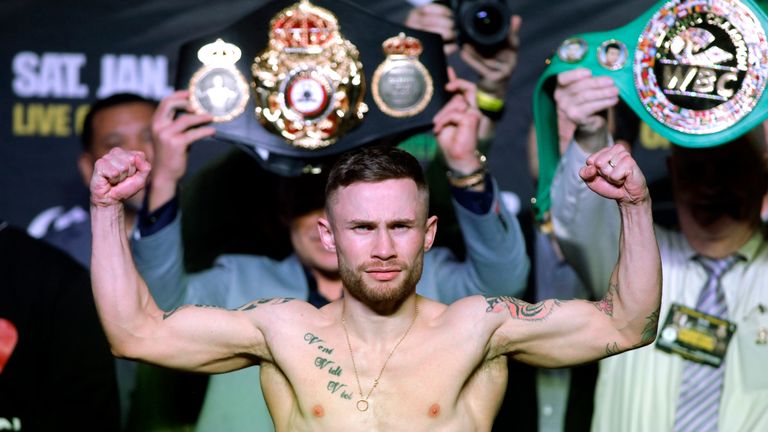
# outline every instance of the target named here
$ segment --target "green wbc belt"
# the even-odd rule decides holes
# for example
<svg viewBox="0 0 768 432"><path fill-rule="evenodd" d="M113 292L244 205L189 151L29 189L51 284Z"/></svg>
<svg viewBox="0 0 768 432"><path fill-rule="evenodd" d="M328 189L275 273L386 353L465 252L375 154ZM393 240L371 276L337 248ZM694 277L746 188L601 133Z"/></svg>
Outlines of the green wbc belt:
<svg viewBox="0 0 768 432"><path fill-rule="evenodd" d="M564 41L550 60L549 65L538 82L534 98L534 111L539 161L539 180L536 204L537 218L543 219L550 206L549 189L559 157L557 122L553 93L558 73L577 68L589 68L593 75L612 76L623 101L655 131L676 144L693 148L716 146L736 138L759 124L768 113L768 100L763 96L768 78L768 43L766 33L768 18L762 8L766 3L749 0L673 0L660 2L644 14L625 26L611 31L576 35Z"/></svg>

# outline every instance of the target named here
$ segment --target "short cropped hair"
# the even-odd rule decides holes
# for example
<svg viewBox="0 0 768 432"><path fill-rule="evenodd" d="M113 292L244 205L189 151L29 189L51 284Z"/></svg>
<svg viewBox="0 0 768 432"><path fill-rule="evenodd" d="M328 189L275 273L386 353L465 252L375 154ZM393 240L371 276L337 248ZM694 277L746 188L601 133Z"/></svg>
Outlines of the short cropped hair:
<svg viewBox="0 0 768 432"><path fill-rule="evenodd" d="M425 194L425 203L428 202L428 187L422 167L416 158L406 151L390 145L374 145L360 148L343 154L331 168L325 190L326 205L330 204L333 194L339 189L357 183L373 183L396 179L410 179L414 181L419 191Z"/></svg>
<svg viewBox="0 0 768 432"><path fill-rule="evenodd" d="M158 102L133 93L118 93L102 99L100 99L94 102L84 120L81 137L82 150L87 153L91 153L93 146L93 121L95 116L100 112L109 108L126 104L137 103L144 103L154 108L158 107Z"/></svg>

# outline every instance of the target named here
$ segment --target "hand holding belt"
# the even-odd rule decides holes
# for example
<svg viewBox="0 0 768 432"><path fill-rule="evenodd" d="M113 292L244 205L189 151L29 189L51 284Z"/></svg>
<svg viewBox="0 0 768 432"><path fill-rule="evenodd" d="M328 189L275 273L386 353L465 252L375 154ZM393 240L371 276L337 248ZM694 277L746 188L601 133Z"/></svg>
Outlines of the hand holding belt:
<svg viewBox="0 0 768 432"><path fill-rule="evenodd" d="M768 114L768 99L762 97L768 78L768 41L765 30L768 25L768 18L762 9L767 3L750 0L670 0L660 2L626 26L611 31L578 35L565 40L549 61L549 65L538 82L534 96L534 107L539 163L539 182L536 203L537 218L541 218L550 208L549 188L559 159L557 120L554 101L552 96L558 73L577 68L589 68L594 76L612 76L621 98L645 123L662 136L679 145L695 148L716 146L736 138L758 125Z"/></svg>

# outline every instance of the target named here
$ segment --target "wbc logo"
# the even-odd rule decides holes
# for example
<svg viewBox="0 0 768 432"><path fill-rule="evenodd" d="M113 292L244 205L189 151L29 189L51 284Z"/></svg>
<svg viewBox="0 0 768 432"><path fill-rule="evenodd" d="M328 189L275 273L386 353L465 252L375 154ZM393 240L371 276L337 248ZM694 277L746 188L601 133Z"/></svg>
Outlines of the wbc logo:
<svg viewBox="0 0 768 432"><path fill-rule="evenodd" d="M765 88L768 76L768 42L760 22L751 10L738 0L676 0L668 2L658 10L640 35L633 70L637 91L643 105L653 117L673 129L690 134L706 134L722 131L739 121L752 111Z"/></svg>

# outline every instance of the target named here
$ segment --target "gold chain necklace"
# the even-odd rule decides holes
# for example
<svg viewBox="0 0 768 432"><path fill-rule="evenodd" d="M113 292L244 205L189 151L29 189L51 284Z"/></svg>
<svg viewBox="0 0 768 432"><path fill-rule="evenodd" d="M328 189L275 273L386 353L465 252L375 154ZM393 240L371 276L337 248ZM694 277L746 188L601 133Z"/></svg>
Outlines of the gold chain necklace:
<svg viewBox="0 0 768 432"><path fill-rule="evenodd" d="M415 313L413 319L404 334L394 346L385 360L377 376L374 380L372 387L364 397L356 365L346 324L346 320L344 316L344 309L342 312L342 318L341 323L344 330L349 351L353 366L353 369L357 383L360 395L360 398L356 404L357 409L362 412L367 411L369 405L368 400L375 388L376 388L388 362L398 347L407 336L414 324L418 315L419 310L418 303L415 307Z"/></svg>

